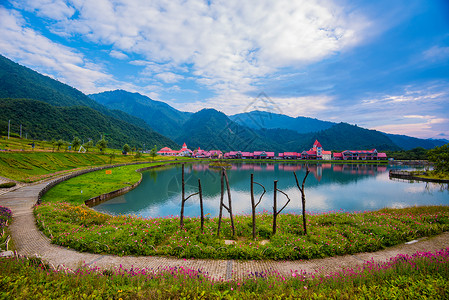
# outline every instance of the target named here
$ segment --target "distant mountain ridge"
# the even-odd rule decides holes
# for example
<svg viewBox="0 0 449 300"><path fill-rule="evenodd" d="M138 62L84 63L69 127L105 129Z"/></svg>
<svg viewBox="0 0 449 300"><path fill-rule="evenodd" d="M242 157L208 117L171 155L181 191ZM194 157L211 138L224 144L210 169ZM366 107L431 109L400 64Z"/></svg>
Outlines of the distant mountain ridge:
<svg viewBox="0 0 449 300"><path fill-rule="evenodd" d="M192 113L179 111L164 102L152 100L151 98L142 95L138 93L132 93L121 90L115 90L101 93L87 95L92 99L110 109L120 110L142 119L152 128L158 132L173 139L177 136L180 129Z"/></svg>
<svg viewBox="0 0 449 300"><path fill-rule="evenodd" d="M249 112L237 114L229 116L230 119L242 125L255 129L287 129L295 131L299 133L306 133L315 132L328 129L335 125L336 123L305 117L298 117L294 118L282 114L278 114L262 111L256 111L258 110Z"/></svg>
<svg viewBox="0 0 449 300"><path fill-rule="evenodd" d="M319 139L325 148L334 150L361 149L395 150L422 147L429 149L444 144L444 141L432 140L426 140L404 136L391 135L377 131L365 129L357 126L344 123L336 123L305 117L291 117L284 115L261 111L255 111L228 116L213 109L205 109L193 114L179 111L162 102L153 100L137 93L131 93L122 90L89 95L93 99L97 100L109 108L122 109L130 113L143 118L153 128L166 134L180 145L185 142L192 148L200 147L206 149L234 150L251 151L257 150L286 151L301 151L309 149L315 139Z"/></svg>
<svg viewBox="0 0 449 300"><path fill-rule="evenodd" d="M128 143L134 142L140 148L144 143L150 146L157 145L166 145L178 146L175 142L151 129L149 125L143 120L119 110L111 110L93 100L78 90L42 74L20 65L0 55L0 102L5 107L0 116L0 121L3 125L8 119L25 124L30 121L33 125L28 128L28 133L33 137L43 136L42 128L47 128L46 124L41 124L31 116L37 110L50 111L60 116L56 111L64 115L63 111L67 112L71 109L56 109L59 108L72 108L73 116L66 116L57 119L63 123L59 126L54 125L52 138L72 140L73 134L79 132L77 127L82 126L92 127L87 132L105 130L101 133L108 134L109 145L120 148L125 140L121 137L130 136ZM17 102L29 108L28 112L12 105L13 99L21 99ZM79 138L94 138L98 141L100 134L94 136L79 136ZM41 102L48 104L52 107L43 106ZM84 120L83 125L76 120ZM36 100L39 102L31 101L26 100ZM83 107L90 109L79 109Z"/></svg>
<svg viewBox="0 0 449 300"><path fill-rule="evenodd" d="M0 100L0 123L4 129L9 120L20 120L23 132L28 134L29 138L41 140L61 139L71 142L75 136L79 137L86 142L90 139L97 141L103 134L108 133L107 137L108 145L120 149L124 144L135 145L141 145L142 141L152 141L147 146L152 148L155 144L160 148L166 146L173 147L177 147L176 143L161 135L153 131L147 131L121 120L114 119L113 117L105 115L98 111L86 106L53 106L44 102L30 99L18 99L4 98Z"/></svg>

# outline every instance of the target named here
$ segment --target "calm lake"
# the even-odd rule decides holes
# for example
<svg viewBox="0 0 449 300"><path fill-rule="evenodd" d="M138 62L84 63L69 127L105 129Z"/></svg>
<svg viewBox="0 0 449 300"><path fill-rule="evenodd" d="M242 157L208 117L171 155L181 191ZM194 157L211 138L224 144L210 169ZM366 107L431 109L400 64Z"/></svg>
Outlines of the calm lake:
<svg viewBox="0 0 449 300"><path fill-rule="evenodd" d="M449 205L449 195L448 184L438 184L397 180L389 180L389 169L410 169L409 167L365 164L328 164L309 165L310 172L305 185L306 199L306 208L308 212L317 213L341 210L347 212L375 210L386 207L398 208L411 206L434 205ZM136 215L148 218L155 217L176 216L180 214L181 186L181 166L170 166L143 172L143 179L140 185L128 193L93 207L95 210L113 215L126 214ZM231 170L227 170L231 189L233 214L251 214L250 195L250 174L254 172L254 180L265 186L267 192L257 208L258 213L267 210L272 213L274 180L278 180L278 188L288 194L291 201L283 212L301 213L300 193L296 185L293 173L295 171L301 184L305 174L305 164L260 163L236 163ZM209 213L211 217L218 216L220 196L220 173L206 164L187 164L185 168L186 196L198 191L198 179L200 177L203 191L204 215ZM200 216L199 197L194 195L185 203L185 216ZM282 207L287 199L278 192L278 208ZM255 195L256 201L263 189L255 185ZM224 216L227 218L228 214L224 209ZM227 194L225 193L225 203L227 203Z"/></svg>

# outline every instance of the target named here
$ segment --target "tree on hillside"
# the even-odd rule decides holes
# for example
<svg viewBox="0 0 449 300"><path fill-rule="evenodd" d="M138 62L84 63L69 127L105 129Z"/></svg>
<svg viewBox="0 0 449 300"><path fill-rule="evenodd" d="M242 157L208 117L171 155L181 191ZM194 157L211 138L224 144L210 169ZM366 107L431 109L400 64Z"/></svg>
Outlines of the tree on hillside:
<svg viewBox="0 0 449 300"><path fill-rule="evenodd" d="M54 153L56 142L56 141L54 138L51 140L52 150Z"/></svg>
<svg viewBox="0 0 449 300"><path fill-rule="evenodd" d="M107 145L107 141L103 138L97 142L96 147L100 150L98 151L102 152L106 149Z"/></svg>
<svg viewBox="0 0 449 300"><path fill-rule="evenodd" d="M443 173L449 174L449 144L445 144L445 145L429 150L428 155L428 157L429 161L433 162L435 171Z"/></svg>
<svg viewBox="0 0 449 300"><path fill-rule="evenodd" d="M153 161L157 155L157 147L156 145L151 149L150 154L150 156L152 157Z"/></svg>
<svg viewBox="0 0 449 300"><path fill-rule="evenodd" d="M127 144L126 143L123 147L123 154L128 154L126 153L130 152L131 149L129 145Z"/></svg>
<svg viewBox="0 0 449 300"><path fill-rule="evenodd" d="M60 139L56 142L57 150L58 152L63 145L64 147L64 143L65 143L62 139Z"/></svg>
<svg viewBox="0 0 449 300"><path fill-rule="evenodd" d="M83 146L86 150L87 153L89 150L89 148L93 148L94 144L93 146L93 142L94 141L90 140L89 141L83 144Z"/></svg>
<svg viewBox="0 0 449 300"><path fill-rule="evenodd" d="M72 142L72 150L74 151L78 150L76 149L79 148L81 144L81 140L77 137L74 137L74 138Z"/></svg>

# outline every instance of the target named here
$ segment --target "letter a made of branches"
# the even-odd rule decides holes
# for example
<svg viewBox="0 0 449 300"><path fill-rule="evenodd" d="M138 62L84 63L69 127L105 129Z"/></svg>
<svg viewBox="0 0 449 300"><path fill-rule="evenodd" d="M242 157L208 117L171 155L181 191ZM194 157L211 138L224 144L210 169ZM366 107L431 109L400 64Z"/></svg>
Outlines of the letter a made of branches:
<svg viewBox="0 0 449 300"><path fill-rule="evenodd" d="M199 192L191 194L186 199L185 194L185 183L184 168L184 164L182 164L182 181L181 179L182 191L181 209L180 216L180 227L184 229L184 210L185 202L191 197L199 194L200 201L201 217L201 229L203 232L204 222L203 208L202 195L202 191L200 179L198 179Z"/></svg>
<svg viewBox="0 0 449 300"><path fill-rule="evenodd" d="M251 177L251 187L250 185L251 191L251 196L252 216L252 231L253 239L257 238L256 237L256 208L260 203L262 199L262 198L266 192L266 191L265 187L261 184L257 182L254 182L254 175L252 172ZM254 184L256 184L262 187L264 191L263 192L260 197L257 203L255 203L254 194Z"/></svg>
<svg viewBox="0 0 449 300"><path fill-rule="evenodd" d="M304 231L304 235L307 235L306 217L305 208L306 200L305 196L305 192L304 188L306 180L310 172L309 168L307 166L306 168L306 174L303 180L302 185L301 187L299 184L299 182L297 176L295 172L294 173L293 171L297 186L301 193L302 206L303 224Z"/></svg>
<svg viewBox="0 0 449 300"><path fill-rule="evenodd" d="M277 234L276 233L276 229L277 225L276 226L277 217L288 204L289 204L290 200L290 199L286 193L282 191L277 188L277 180L275 180L274 183L274 194L273 213L273 235ZM277 208L277 191L278 191L285 195L288 200L282 208L278 211Z"/></svg>
<svg viewBox="0 0 449 300"><path fill-rule="evenodd" d="M221 173L221 196L220 201L219 218L218 223L217 236L219 236L220 232L222 216L223 207L229 212L230 216L232 231L232 236L235 236L235 229L232 210L231 194L230 189L228 177L225 168L222 168ZM228 197L228 205L225 205L223 201L224 199L224 180L226 180L227 191Z"/></svg>

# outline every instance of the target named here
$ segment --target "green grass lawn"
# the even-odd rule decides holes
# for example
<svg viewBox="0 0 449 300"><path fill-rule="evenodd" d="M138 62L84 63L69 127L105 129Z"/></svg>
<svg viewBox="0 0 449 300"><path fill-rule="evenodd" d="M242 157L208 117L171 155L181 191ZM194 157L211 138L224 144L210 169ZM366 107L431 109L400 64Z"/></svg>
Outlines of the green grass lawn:
<svg viewBox="0 0 449 300"><path fill-rule="evenodd" d="M98 166L112 164L152 161L153 159L147 155L136 158L131 155L123 155L91 153L63 152L20 152L0 152L0 176L23 182L33 182L62 174L71 171L77 170L94 166ZM159 155L154 160L163 159ZM164 158L164 160L173 160L174 158Z"/></svg>
<svg viewBox="0 0 449 300"><path fill-rule="evenodd" d="M120 268L105 270L94 268L81 268L71 271L64 270L58 271L52 270L50 266L37 259L0 259L0 298L5 299L271 299L449 299L448 281L449 277L449 248L434 252L418 253L412 256L399 255L386 262L380 263L368 262L356 269L349 269L329 275L308 274L300 270L292 270L288 276L283 275L274 270L269 273L259 273L251 274L246 278L233 281L213 281L203 272L182 267L159 269L136 269L128 270Z"/></svg>
<svg viewBox="0 0 449 300"><path fill-rule="evenodd" d="M82 251L123 255L169 255L186 258L271 259L305 259L348 254L378 250L420 237L434 235L449 230L449 207L415 207L403 209L386 209L375 212L357 213L340 213L309 215L307 219L308 235L304 236L302 232L302 215L284 214L279 216L276 235L272 234L272 214L262 213L257 216L257 241L252 240L251 216L245 215L235 216L236 236L231 235L230 219L223 219L221 236L217 237L218 218L206 218L204 231L200 231L200 218L186 218L184 229L180 229L178 217L146 219L129 216L111 216L95 212L84 205L84 201L101 194L134 184L141 178L135 170L152 164L126 166L112 169L112 174L106 174L105 170L90 173L73 178L54 187L42 198L43 204L35 209L36 218L40 229L51 238L53 243ZM234 245L225 245L225 239L236 240ZM260 244L264 239L266 244Z"/></svg>

